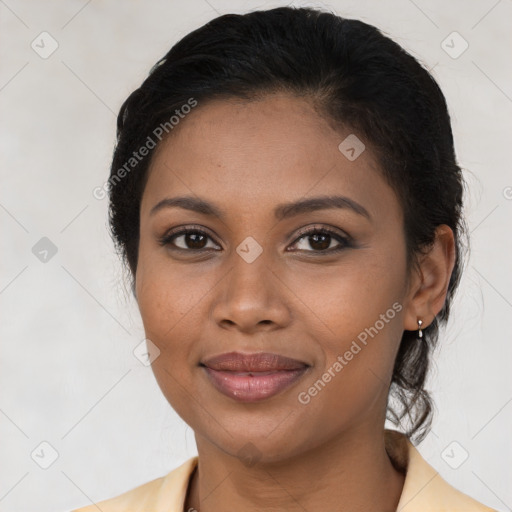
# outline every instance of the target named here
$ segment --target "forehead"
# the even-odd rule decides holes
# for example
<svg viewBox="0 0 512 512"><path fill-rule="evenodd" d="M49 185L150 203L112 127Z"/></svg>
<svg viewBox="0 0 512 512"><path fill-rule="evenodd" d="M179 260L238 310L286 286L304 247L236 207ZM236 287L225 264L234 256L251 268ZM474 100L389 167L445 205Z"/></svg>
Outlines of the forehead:
<svg viewBox="0 0 512 512"><path fill-rule="evenodd" d="M159 146L153 156L141 209L142 215L147 215L156 202L173 195L195 195L225 206L238 214L253 214L268 206L309 196L342 194L367 205L367 209L378 215L380 209L398 208L395 195L381 176L377 162L368 145L356 159L350 159L338 146L345 150L344 140L358 143L349 129L337 130L324 118L317 113L312 102L307 99L284 94L275 94L256 100L216 100L197 106Z"/></svg>

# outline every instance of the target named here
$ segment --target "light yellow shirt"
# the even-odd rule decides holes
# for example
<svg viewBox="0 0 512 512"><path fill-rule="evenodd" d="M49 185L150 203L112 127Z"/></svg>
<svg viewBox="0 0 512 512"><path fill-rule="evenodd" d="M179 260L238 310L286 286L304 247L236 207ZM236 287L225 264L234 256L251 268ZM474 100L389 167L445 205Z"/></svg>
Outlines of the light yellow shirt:
<svg viewBox="0 0 512 512"><path fill-rule="evenodd" d="M497 512L459 491L443 480L437 471L429 465L405 435L396 431L385 429L386 450L396 467L406 472L403 490L397 508L397 512ZM190 477L198 462L198 457L194 456L166 475L146 483L118 496L83 508L77 509L71 512L136 512L184 512L185 500Z"/></svg>

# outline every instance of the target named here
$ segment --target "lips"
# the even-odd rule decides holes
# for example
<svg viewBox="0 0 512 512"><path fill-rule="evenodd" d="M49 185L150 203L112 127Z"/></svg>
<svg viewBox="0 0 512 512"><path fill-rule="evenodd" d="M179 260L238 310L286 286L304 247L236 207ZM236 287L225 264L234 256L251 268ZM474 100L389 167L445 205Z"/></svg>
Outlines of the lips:
<svg viewBox="0 0 512 512"><path fill-rule="evenodd" d="M214 370L238 372L266 372L271 371L294 370L304 368L307 364L297 360L272 353L263 353L245 354L234 352L230 352L206 360L202 364Z"/></svg>
<svg viewBox="0 0 512 512"><path fill-rule="evenodd" d="M211 384L221 393L238 401L251 402L263 400L279 393L293 384L303 376L310 367L307 363L273 353L264 353L246 354L231 352L207 359L200 364L204 369Z"/></svg>

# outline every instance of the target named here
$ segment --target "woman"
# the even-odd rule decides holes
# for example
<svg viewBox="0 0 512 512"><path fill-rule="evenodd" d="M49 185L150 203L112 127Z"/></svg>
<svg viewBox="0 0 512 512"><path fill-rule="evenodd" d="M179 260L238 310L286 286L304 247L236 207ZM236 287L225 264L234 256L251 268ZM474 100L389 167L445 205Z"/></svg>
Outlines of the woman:
<svg viewBox="0 0 512 512"><path fill-rule="evenodd" d="M461 276L464 227L462 212L463 178L455 157L450 121L443 93L428 72L410 55L371 25L311 9L284 7L241 15L223 15L181 39L153 68L148 78L124 103L118 117L118 138L108 183L112 236L129 269L147 337L148 355L159 386L172 407L194 431L199 454L168 474L114 498L78 510L175 512L182 511L270 510L481 511L492 510L450 486L421 456L411 441L421 441L429 431L432 405L424 385L439 326L448 320L451 301ZM387 417L405 433L383 428Z"/></svg>

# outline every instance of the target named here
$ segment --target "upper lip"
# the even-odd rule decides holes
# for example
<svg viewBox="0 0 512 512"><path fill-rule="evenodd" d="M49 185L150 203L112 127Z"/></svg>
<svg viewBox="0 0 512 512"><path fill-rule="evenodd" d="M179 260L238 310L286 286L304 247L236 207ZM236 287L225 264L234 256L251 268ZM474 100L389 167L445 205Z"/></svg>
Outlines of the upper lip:
<svg viewBox="0 0 512 512"><path fill-rule="evenodd" d="M206 366L214 370L240 372L261 372L302 369L309 366L307 363L277 354L273 353L251 353L247 354L236 352L229 352L202 361L201 365Z"/></svg>

